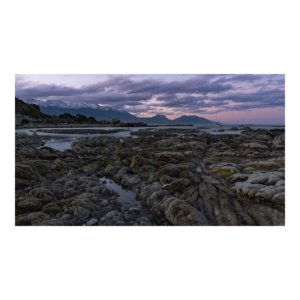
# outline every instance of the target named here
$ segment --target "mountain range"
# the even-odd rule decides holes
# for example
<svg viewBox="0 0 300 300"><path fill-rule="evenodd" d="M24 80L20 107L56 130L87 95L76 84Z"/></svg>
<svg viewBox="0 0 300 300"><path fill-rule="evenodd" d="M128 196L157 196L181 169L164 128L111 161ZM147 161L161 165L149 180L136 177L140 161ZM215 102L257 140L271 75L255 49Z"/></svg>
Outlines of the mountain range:
<svg viewBox="0 0 300 300"><path fill-rule="evenodd" d="M106 106L100 106L96 104L83 103L83 102L68 103L58 100L52 100L42 101L30 98L17 97L21 100L28 104L35 104L39 106L41 112L50 115L58 115L66 113L70 113L72 115L80 114L84 115L88 117L94 117L98 121L105 120L118 119L122 122L133 122L131 121L143 122L147 124L158 124L162 125L183 124L211 124L215 122L209 120L202 117L195 116L188 116L184 115L180 117L173 120L168 119L166 116L158 114L152 117L147 118L137 117L123 110L115 110L110 107Z"/></svg>

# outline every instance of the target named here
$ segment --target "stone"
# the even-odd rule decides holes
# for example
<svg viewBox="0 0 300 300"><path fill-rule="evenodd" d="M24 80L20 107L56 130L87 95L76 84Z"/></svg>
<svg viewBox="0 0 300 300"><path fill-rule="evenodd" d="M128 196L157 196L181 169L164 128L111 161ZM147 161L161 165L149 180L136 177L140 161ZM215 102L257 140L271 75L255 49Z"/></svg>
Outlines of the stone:
<svg viewBox="0 0 300 300"><path fill-rule="evenodd" d="M90 219L86 224L87 226L91 226L96 224L98 221L98 219L94 218Z"/></svg>
<svg viewBox="0 0 300 300"><path fill-rule="evenodd" d="M84 208L80 206L76 206L75 208L74 206L74 215L80 219L83 220L89 219L88 218L91 212L89 209Z"/></svg>
<svg viewBox="0 0 300 300"><path fill-rule="evenodd" d="M121 185L129 188L132 188L136 186L142 182L141 177L137 174L133 175L123 175Z"/></svg>
<svg viewBox="0 0 300 300"><path fill-rule="evenodd" d="M259 134L258 134L254 137L259 140L264 140L268 141L272 140L272 137L271 136L266 134L261 133Z"/></svg>
<svg viewBox="0 0 300 300"><path fill-rule="evenodd" d="M137 213L140 212L140 209L136 207L131 207L130 209L129 207L129 212L133 212Z"/></svg>
<svg viewBox="0 0 300 300"><path fill-rule="evenodd" d="M42 208L43 204L42 200L39 198L28 198L25 200L23 200L19 202L17 206L21 208L28 209L26 210L32 211L36 211L37 209Z"/></svg>
<svg viewBox="0 0 300 300"><path fill-rule="evenodd" d="M184 155L191 158L194 156L193 151L188 151L184 152Z"/></svg>
<svg viewBox="0 0 300 300"><path fill-rule="evenodd" d="M104 207L108 205L109 204L108 200L104 200L99 204L103 207Z"/></svg>
<svg viewBox="0 0 300 300"><path fill-rule="evenodd" d="M165 212L166 217L170 223L174 225L187 226L194 226L196 225L201 226L205 226L209 225L209 222L205 215L185 201L179 199L175 197L172 197L164 202Z"/></svg>
<svg viewBox="0 0 300 300"><path fill-rule="evenodd" d="M172 182L171 182L168 189L171 194L172 192L172 194L176 192L182 191L186 186L185 183L181 180L177 180Z"/></svg>
<svg viewBox="0 0 300 300"><path fill-rule="evenodd" d="M237 164L233 163L221 162L221 163L209 165L208 170L211 172L217 173L221 175L230 175L236 173L240 173L240 168Z"/></svg>
<svg viewBox="0 0 300 300"><path fill-rule="evenodd" d="M154 164L151 160L147 159L144 158L139 155L137 155L132 159L130 167L134 173L139 173L141 168L144 166L148 165L149 166L153 166L154 168Z"/></svg>
<svg viewBox="0 0 300 300"><path fill-rule="evenodd" d="M152 173L151 175L150 173L149 179L148 179L151 183L160 181L160 178L164 175L157 173Z"/></svg>
<svg viewBox="0 0 300 300"><path fill-rule="evenodd" d="M105 186L103 185L98 185L94 186L94 187L90 189L92 193L99 194L101 190L105 188Z"/></svg>

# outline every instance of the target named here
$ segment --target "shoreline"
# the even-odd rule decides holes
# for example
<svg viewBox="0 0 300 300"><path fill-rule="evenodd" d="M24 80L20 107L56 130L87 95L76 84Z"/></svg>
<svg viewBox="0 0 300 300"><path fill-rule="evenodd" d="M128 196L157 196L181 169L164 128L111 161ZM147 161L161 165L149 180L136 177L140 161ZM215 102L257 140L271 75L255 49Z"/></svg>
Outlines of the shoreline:
<svg viewBox="0 0 300 300"><path fill-rule="evenodd" d="M168 129L158 130L164 134L147 136L139 135L135 138L128 136L123 138L111 136L100 136L78 139L71 144L71 149L60 151L43 145L52 137L16 132L16 225L53 226L97 226L145 226L181 226L264 225L285 225L284 208L285 129L259 130L246 130L241 134L216 134L206 133L198 129ZM118 186L128 190L127 197L137 196L126 204L122 190L118 189L121 195L112 189ZM140 130L149 133L150 128Z"/></svg>

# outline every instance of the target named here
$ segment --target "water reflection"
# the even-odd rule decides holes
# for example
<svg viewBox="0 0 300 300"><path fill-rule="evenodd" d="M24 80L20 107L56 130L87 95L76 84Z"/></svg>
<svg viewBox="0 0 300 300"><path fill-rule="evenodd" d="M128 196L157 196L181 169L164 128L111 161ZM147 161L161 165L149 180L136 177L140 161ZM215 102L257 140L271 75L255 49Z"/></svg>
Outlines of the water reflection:
<svg viewBox="0 0 300 300"><path fill-rule="evenodd" d="M141 208L141 202L137 201L136 198L136 194L133 192L132 191L123 189L120 185L116 184L113 180L105 177L99 178L100 181L106 181L106 186L109 187L118 193L120 196L117 198L118 202L122 203L122 205L129 208L132 207L136 207Z"/></svg>

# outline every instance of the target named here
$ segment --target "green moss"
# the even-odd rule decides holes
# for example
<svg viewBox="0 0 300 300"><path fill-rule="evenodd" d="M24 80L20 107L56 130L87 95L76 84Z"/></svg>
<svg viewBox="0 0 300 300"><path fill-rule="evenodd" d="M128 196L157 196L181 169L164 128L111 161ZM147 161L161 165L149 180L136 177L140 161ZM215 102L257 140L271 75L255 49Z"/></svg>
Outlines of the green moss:
<svg viewBox="0 0 300 300"><path fill-rule="evenodd" d="M232 175L232 172L229 170L220 170L219 169L218 174L223 175Z"/></svg>

